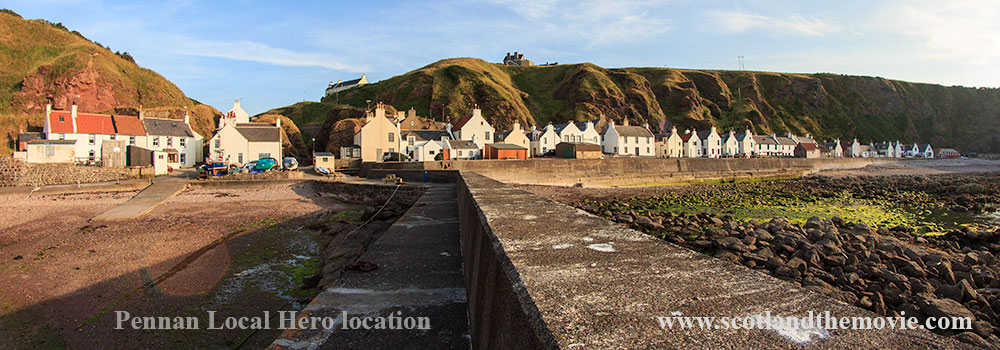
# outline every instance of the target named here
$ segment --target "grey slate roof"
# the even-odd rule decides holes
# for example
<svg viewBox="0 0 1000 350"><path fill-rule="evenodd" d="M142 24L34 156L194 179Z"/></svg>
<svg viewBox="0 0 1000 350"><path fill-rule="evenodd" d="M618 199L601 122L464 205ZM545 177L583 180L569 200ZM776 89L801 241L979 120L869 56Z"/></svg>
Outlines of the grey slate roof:
<svg viewBox="0 0 1000 350"><path fill-rule="evenodd" d="M402 130L401 135L403 140L407 140L409 136L414 136L416 141L442 140L440 138L445 136L450 137L447 131L443 130Z"/></svg>
<svg viewBox="0 0 1000 350"><path fill-rule="evenodd" d="M451 148L454 149L479 149L478 145L475 143L471 141L457 140L451 140L449 143Z"/></svg>
<svg viewBox="0 0 1000 350"><path fill-rule="evenodd" d="M799 144L792 139L787 137L781 136L777 136L776 138L779 145L786 145L797 146L795 145Z"/></svg>
<svg viewBox="0 0 1000 350"><path fill-rule="evenodd" d="M754 135L753 138L755 143L763 145L776 145L778 144L775 139L771 137L768 135Z"/></svg>
<svg viewBox="0 0 1000 350"><path fill-rule="evenodd" d="M357 85L357 83L362 79L360 78L356 79L347 81L343 81L327 88L327 90L341 87L346 86L350 86Z"/></svg>
<svg viewBox="0 0 1000 350"><path fill-rule="evenodd" d="M244 123L236 124L236 129L250 142L278 142L280 139L280 130L278 127L268 124Z"/></svg>
<svg viewBox="0 0 1000 350"><path fill-rule="evenodd" d="M637 137L653 137L653 135L650 131L643 127L637 126L620 126L616 125L615 128L620 136Z"/></svg>
<svg viewBox="0 0 1000 350"><path fill-rule="evenodd" d="M492 143L494 144L489 144L489 146L498 149L511 149L522 150L526 150L526 148L512 144L496 143Z"/></svg>
<svg viewBox="0 0 1000 350"><path fill-rule="evenodd" d="M146 131L147 135L162 136L189 137L194 137L194 134L189 125L185 124L182 120L145 117L141 119Z"/></svg>

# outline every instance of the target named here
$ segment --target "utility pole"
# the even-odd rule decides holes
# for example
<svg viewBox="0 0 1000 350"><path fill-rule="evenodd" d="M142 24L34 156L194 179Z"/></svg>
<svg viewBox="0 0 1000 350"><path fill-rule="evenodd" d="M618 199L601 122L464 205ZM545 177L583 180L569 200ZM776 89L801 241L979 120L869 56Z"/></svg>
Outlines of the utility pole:
<svg viewBox="0 0 1000 350"><path fill-rule="evenodd" d="M745 71L744 56L738 56L739 66L741 71Z"/></svg>

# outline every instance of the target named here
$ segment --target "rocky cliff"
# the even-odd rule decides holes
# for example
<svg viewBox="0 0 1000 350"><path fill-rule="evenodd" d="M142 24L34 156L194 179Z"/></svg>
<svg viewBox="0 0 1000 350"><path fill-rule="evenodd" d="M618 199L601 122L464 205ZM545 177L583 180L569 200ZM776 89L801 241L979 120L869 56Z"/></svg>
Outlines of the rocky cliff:
<svg viewBox="0 0 1000 350"><path fill-rule="evenodd" d="M669 130L670 126L703 129L714 125L724 131L749 126L759 133L809 133L821 139L857 137L861 141L898 140L909 143L929 143L937 147L952 147L963 151L1000 152L1000 89L953 87L858 76L653 68L603 68L589 63L530 67L506 66L469 58L442 60L403 75L340 93L339 100L342 104L364 108L368 100L385 102L401 109L416 108L420 115L453 122L470 113L474 104L479 104L489 120L500 128L507 128L515 121L532 125L605 117L620 122L627 118L633 124L648 122L655 131ZM349 116L328 111L325 126L318 134L328 133L336 122ZM332 104L332 99L325 99L322 104ZM325 148L340 147L332 143Z"/></svg>
<svg viewBox="0 0 1000 350"><path fill-rule="evenodd" d="M181 119L186 109L190 113L194 129L204 137L210 137L219 112L213 108L186 97L178 87L154 71L137 66L129 53L115 52L87 39L78 32L69 30L59 23L51 23L44 20L26 20L9 10L1 10L0 15L0 108L0 135L4 142L0 143L0 151L9 151L13 146L19 128L22 124L26 129L40 129L45 105L51 103L56 108L68 108L75 101L81 111L128 114L135 115L141 105L148 115Z"/></svg>

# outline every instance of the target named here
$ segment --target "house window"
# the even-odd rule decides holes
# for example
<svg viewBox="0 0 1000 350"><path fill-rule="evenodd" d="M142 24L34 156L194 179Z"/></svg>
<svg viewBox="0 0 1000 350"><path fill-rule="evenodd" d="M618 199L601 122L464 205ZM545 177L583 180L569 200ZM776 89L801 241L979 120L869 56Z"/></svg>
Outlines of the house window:
<svg viewBox="0 0 1000 350"><path fill-rule="evenodd" d="M182 164L186 163L186 154L184 153L180 153L180 163L182 163Z"/></svg>
<svg viewBox="0 0 1000 350"><path fill-rule="evenodd" d="M413 146L415 142L415 137L410 136L409 138L408 136L408 144L411 146Z"/></svg>
<svg viewBox="0 0 1000 350"><path fill-rule="evenodd" d="M117 138L116 134L112 134L111 136L110 134L110 140L117 140Z"/></svg>
<svg viewBox="0 0 1000 350"><path fill-rule="evenodd" d="M415 122L413 121L411 121L410 125L413 126L415 125Z"/></svg>
<svg viewBox="0 0 1000 350"><path fill-rule="evenodd" d="M219 138L218 137L215 141L215 148L221 148L221 139Z"/></svg>
<svg viewBox="0 0 1000 350"><path fill-rule="evenodd" d="M186 138L182 137L179 139L179 143L180 147L185 147L186 145Z"/></svg>
<svg viewBox="0 0 1000 350"><path fill-rule="evenodd" d="M136 141L136 137L134 136L130 136L129 139L129 145L133 145L134 146Z"/></svg>
<svg viewBox="0 0 1000 350"><path fill-rule="evenodd" d="M94 150L90 150L88 155L91 161L95 159L95 152Z"/></svg>
<svg viewBox="0 0 1000 350"><path fill-rule="evenodd" d="M157 136L153 138L152 146L159 146L159 136Z"/></svg>
<svg viewBox="0 0 1000 350"><path fill-rule="evenodd" d="M54 147L52 146L45 146L45 156L50 156L48 157L54 156Z"/></svg>
<svg viewBox="0 0 1000 350"><path fill-rule="evenodd" d="M394 133L389 133L388 136L388 141L390 142L394 142Z"/></svg>
<svg viewBox="0 0 1000 350"><path fill-rule="evenodd" d="M96 141L96 136L95 134L91 134L89 137L89 145L95 145Z"/></svg>
<svg viewBox="0 0 1000 350"><path fill-rule="evenodd" d="M270 158L271 157L270 153L259 153L258 155L258 159Z"/></svg>
<svg viewBox="0 0 1000 350"><path fill-rule="evenodd" d="M485 138L487 141L491 139L490 136L490 132L485 132Z"/></svg>
<svg viewBox="0 0 1000 350"><path fill-rule="evenodd" d="M59 116L59 122L65 122L65 120L64 116Z"/></svg>
<svg viewBox="0 0 1000 350"><path fill-rule="evenodd" d="M238 153L237 162L239 163L243 163L243 155L242 153Z"/></svg>
<svg viewBox="0 0 1000 350"><path fill-rule="evenodd" d="M166 144L168 147L172 147L172 137L168 136L166 139Z"/></svg>
<svg viewBox="0 0 1000 350"><path fill-rule="evenodd" d="M461 157L463 155L463 151L459 150L458 152L458 156Z"/></svg>

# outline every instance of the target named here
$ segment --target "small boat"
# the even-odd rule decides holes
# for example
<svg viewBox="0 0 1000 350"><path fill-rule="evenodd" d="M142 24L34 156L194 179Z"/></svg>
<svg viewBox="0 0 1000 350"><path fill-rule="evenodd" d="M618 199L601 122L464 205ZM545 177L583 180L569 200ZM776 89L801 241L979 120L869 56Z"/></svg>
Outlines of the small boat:
<svg viewBox="0 0 1000 350"><path fill-rule="evenodd" d="M331 172L327 169L323 167L316 167L315 169L317 173L321 174L325 176L329 176Z"/></svg>

